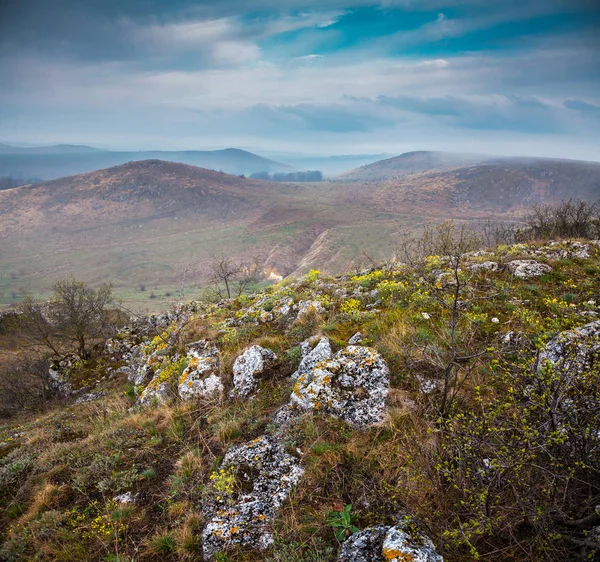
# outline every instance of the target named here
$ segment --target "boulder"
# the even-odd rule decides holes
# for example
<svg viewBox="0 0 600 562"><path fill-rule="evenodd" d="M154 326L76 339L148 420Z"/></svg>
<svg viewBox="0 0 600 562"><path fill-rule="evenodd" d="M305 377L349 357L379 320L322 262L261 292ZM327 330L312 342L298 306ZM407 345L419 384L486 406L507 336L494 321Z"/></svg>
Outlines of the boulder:
<svg viewBox="0 0 600 562"><path fill-rule="evenodd" d="M333 358L318 364L311 370L299 376L291 396L290 405L292 409L321 411L340 418L358 427L379 423L383 420L385 408L385 400L389 391L389 369L380 354L372 348L361 346L349 346L336 354Z"/></svg>
<svg viewBox="0 0 600 562"><path fill-rule="evenodd" d="M344 542L338 562L443 562L443 557L437 553L432 541L418 530L410 518L406 518L393 527L381 526L370 527L351 536Z"/></svg>
<svg viewBox="0 0 600 562"><path fill-rule="evenodd" d="M231 398L236 396L244 398L249 396L256 388L258 384L257 376L261 374L273 365L277 357L273 351L256 345L249 348L236 358L233 367L233 378L234 388L230 394Z"/></svg>
<svg viewBox="0 0 600 562"><path fill-rule="evenodd" d="M541 276L551 271L551 267L545 264L532 260L513 260L507 264L509 269L513 276L524 280Z"/></svg>
<svg viewBox="0 0 600 562"><path fill-rule="evenodd" d="M544 349L540 354L538 362L538 368L542 368L548 361L554 368L564 372L573 370L579 372L590 368L592 364L598 360L600 353L600 321L594 321L578 328L561 333L547 343Z"/></svg>
<svg viewBox="0 0 600 562"><path fill-rule="evenodd" d="M297 459L286 452L284 446L273 436L263 436L248 443L233 447L227 452L219 469L211 475L212 497L203 503L203 515L207 522L202 534L204 560L211 560L217 553L232 545L245 546L261 550L267 548L273 541L268 525L272 522L278 510L287 499L293 487L301 478L303 471Z"/></svg>
<svg viewBox="0 0 600 562"><path fill-rule="evenodd" d="M329 340L325 337L322 337L314 348L310 351L310 344L304 341L301 345L303 357L295 373L291 374L293 379L298 379L300 376L305 375L312 371L318 364L332 358L332 353Z"/></svg>
<svg viewBox="0 0 600 562"><path fill-rule="evenodd" d="M205 340L201 340L187 345L187 357L189 361L179 380L178 389L179 397L183 400L188 400L198 398L208 398L220 396L223 391L223 386L219 372L219 353L217 348Z"/></svg>

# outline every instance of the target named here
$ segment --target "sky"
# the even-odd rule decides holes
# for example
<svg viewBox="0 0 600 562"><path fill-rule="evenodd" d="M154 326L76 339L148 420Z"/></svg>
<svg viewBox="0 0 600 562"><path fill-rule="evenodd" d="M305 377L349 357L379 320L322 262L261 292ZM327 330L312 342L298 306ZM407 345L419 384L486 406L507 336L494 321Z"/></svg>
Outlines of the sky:
<svg viewBox="0 0 600 562"><path fill-rule="evenodd" d="M0 140L36 143L78 143L117 149L215 149L233 146L271 155L298 153L317 155L391 153L428 149L600 160L600 2L588 0L277 0L0 0Z"/></svg>

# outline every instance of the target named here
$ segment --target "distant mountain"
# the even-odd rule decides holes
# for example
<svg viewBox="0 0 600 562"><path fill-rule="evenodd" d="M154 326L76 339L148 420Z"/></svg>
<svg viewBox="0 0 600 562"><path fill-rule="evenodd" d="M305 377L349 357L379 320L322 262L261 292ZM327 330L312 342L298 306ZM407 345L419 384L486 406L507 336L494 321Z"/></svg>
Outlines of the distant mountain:
<svg viewBox="0 0 600 562"><path fill-rule="evenodd" d="M429 171L451 169L481 162L491 159L489 155L473 154L467 154L433 151L412 151L394 157L376 161L342 174L340 179L349 180L373 180L397 177Z"/></svg>
<svg viewBox="0 0 600 562"><path fill-rule="evenodd" d="M0 144L0 154L13 154L36 155L51 155L74 154L85 154L102 152L102 150L83 145L70 145L66 144L34 147L29 147L15 146L4 144Z"/></svg>
<svg viewBox="0 0 600 562"><path fill-rule="evenodd" d="M155 160L133 162L93 172L0 191L0 257L0 303L13 303L27 292L38 294L71 272L92 283L111 281L127 302L149 298L135 289L142 285L172 292L180 286L184 277L187 284L204 284L209 277L211 256L220 253L233 257L258 256L266 260L267 272L283 276L316 267L332 273L358 266L365 252L375 260L391 256L401 232L417 232L429 223L450 219L475 226L487 219L520 222L533 204L557 203L567 198L600 200L600 163L538 158L505 158L459 166L440 155L405 158L418 173L407 173L406 166L399 175L367 180L352 179L299 184L258 181L178 163ZM437 167L449 165L451 169L422 171L425 164Z"/></svg>
<svg viewBox="0 0 600 562"><path fill-rule="evenodd" d="M339 174L347 171L385 158L389 158L392 154L357 154L343 155L321 156L312 156L282 153L279 157L276 152L272 157L282 160L300 170L318 170L327 175Z"/></svg>
<svg viewBox="0 0 600 562"><path fill-rule="evenodd" d="M39 147L17 147L4 144L0 146L0 176L5 176L29 178L33 177L48 180L84 173L133 161L139 161L151 159L160 159L198 166L237 175L266 171L270 173L292 171L292 167L243 150L231 148L222 150L207 151L107 151L81 145L59 145Z"/></svg>

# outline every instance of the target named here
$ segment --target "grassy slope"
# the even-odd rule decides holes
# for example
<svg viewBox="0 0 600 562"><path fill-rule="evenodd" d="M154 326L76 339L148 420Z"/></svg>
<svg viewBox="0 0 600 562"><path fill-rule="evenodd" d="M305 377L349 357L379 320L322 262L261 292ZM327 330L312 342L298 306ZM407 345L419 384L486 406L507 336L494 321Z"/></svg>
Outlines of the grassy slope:
<svg viewBox="0 0 600 562"><path fill-rule="evenodd" d="M210 255L222 252L234 256L269 256L268 265L283 275L303 272L314 266L334 274L345 270L356 262L368 263L362 252L376 259L391 257L399 232L419 230L424 224L452 217L475 225L488 218L518 222L533 203L553 203L568 198L597 199L600 195L600 164L536 159L511 163L501 162L386 179L296 185L253 181L178 164L135 163L0 193L0 234L3 238L0 265L0 305L14 304L26 294L45 294L53 282L73 272L90 283L113 282L119 296L135 308L156 307L149 296L175 292L181 285L184 271L188 291L207 281ZM139 291L140 285L146 285L147 292Z"/></svg>
<svg viewBox="0 0 600 562"><path fill-rule="evenodd" d="M3 509L2 530L7 540L4 552L16 553L14 559L66 561L91 560L199 560L200 505L210 483L209 477L229 445L250 440L268 431L272 413L287 401L293 385L288 377L299 360L298 344L308 336L326 334L338 350L357 329L383 355L391 369L392 390L388 400L386 423L359 433L336 419L317 414L305 416L289 435L290 449L302 449L305 477L274 523L277 546L265 553L233 552L220 560L333 561L339 546L325 517L336 503L353 504L357 527L389 522L395 513L407 511L418 516L448 561L471 560L470 550L451 538L459 523L454 515L462 512L461 495L446 487L436 469L435 396L419 392L419 377L429 373L420 351L424 344L443 344L447 312L407 270L376 270L369 273L335 279L311 277L273 287L265 293L206 308L188 323L183 339L213 338L221 350L224 378L231 385L231 365L235 356L248 344L268 346L281 357L276 370L262 384L255 400L177 405L130 412L133 401L125 379L104 380L99 386L110 394L106 399L84 406L61 405L37 417L29 416L0 426L0 495ZM521 281L504 272L482 274L473 280L480 298L466 311L465 324L472 345L493 349L470 362L474 370L462 393L462 406L468 411L475 392L494 397L491 365L504 357L499 341L510 330L536 345L559 332L588 322L600 292L600 261L598 248L591 259L547 260L553 271L540 279ZM327 312L300 322L258 324L247 311L256 302L262 307L285 295L296 300L319 298L326 304ZM476 547L484 552L497 551L493 560L514 560L524 553L501 534L479 537ZM506 261L530 255L534 247L516 246L477 259ZM334 289L365 290L355 311ZM135 506L118 506L111 499L126 490L141 494ZM372 313L365 306L376 299L367 293L377 287L383 300ZM239 327L218 332L230 316L243 320ZM93 378L103 378L107 364L101 361L93 367ZM531 550L528 560L544 560L542 553Z"/></svg>

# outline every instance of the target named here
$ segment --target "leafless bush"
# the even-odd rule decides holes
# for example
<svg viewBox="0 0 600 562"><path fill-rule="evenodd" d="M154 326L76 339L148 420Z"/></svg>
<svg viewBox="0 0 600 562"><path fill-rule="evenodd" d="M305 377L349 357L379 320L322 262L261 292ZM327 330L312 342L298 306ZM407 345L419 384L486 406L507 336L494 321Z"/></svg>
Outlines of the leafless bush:
<svg viewBox="0 0 600 562"><path fill-rule="evenodd" d="M526 218L527 230L521 234L526 239L539 239L543 240L559 238L600 238L600 202L576 201L570 199L556 206L544 205L535 205Z"/></svg>

